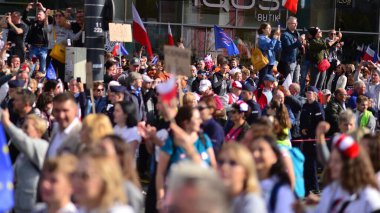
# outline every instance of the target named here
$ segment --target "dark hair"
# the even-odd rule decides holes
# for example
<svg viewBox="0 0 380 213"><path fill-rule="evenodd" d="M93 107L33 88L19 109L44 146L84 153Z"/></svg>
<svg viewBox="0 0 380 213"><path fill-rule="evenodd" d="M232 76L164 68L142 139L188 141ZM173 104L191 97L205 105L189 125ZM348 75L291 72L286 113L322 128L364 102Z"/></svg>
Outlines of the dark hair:
<svg viewBox="0 0 380 213"><path fill-rule="evenodd" d="M207 96L202 96L202 97L199 102L204 102L207 106L208 107L213 110L213 111L214 116L217 110L217 107L216 102L214 97L209 95L208 96L206 95Z"/></svg>
<svg viewBox="0 0 380 213"><path fill-rule="evenodd" d="M56 80L47 80L44 85L43 90L45 92L49 92L54 91L57 86L60 83Z"/></svg>
<svg viewBox="0 0 380 213"><path fill-rule="evenodd" d="M62 103L68 101L73 101L71 102L76 103L75 98L72 93L68 92L63 92L65 93L61 93L57 95L53 98L53 102L56 103Z"/></svg>
<svg viewBox="0 0 380 213"><path fill-rule="evenodd" d="M36 100L36 98L34 94L30 90L26 89L22 89L17 92L17 95L20 95L23 103L26 104L30 105L28 106L33 106Z"/></svg>
<svg viewBox="0 0 380 213"><path fill-rule="evenodd" d="M126 125L128 128L132 127L137 126L138 122L137 115L137 111L136 106L134 103L130 102L123 101L119 101L114 105L119 104L123 112L123 113L127 115Z"/></svg>
<svg viewBox="0 0 380 213"><path fill-rule="evenodd" d="M36 108L41 109L39 110L44 111L44 109L48 104L53 103L53 96L50 94L46 92L43 92L38 98L36 104Z"/></svg>
<svg viewBox="0 0 380 213"><path fill-rule="evenodd" d="M107 60L105 64L105 68L108 69L111 67L116 64L116 62L112 60Z"/></svg>
<svg viewBox="0 0 380 213"><path fill-rule="evenodd" d="M269 26L269 23L262 23L259 28L258 30L258 34L264 34L264 30Z"/></svg>
<svg viewBox="0 0 380 213"><path fill-rule="evenodd" d="M231 106L231 108L236 110L237 112L241 113L245 113L245 112L240 110L240 108L239 104L235 103L234 102Z"/></svg>
<svg viewBox="0 0 380 213"><path fill-rule="evenodd" d="M190 121L192 119L194 108L187 106L182 106L184 107L180 107L177 114L175 118L176 123L182 128L184 128L184 126L183 126L185 121Z"/></svg>
<svg viewBox="0 0 380 213"><path fill-rule="evenodd" d="M271 177L275 175L279 177L279 181L282 182L286 182L284 183L290 184L290 180L287 172L283 157L283 155L276 142L275 138L268 136L263 136L256 139L255 138L256 141L261 140L266 141L264 142L268 143L275 154L277 158L277 162L274 164L272 166L269 173Z"/></svg>
<svg viewBox="0 0 380 213"><path fill-rule="evenodd" d="M279 124L281 129L286 128L291 128L291 122L290 120L288 111L285 105L276 100L272 100L269 105L268 107L275 110L276 112L275 118L278 120Z"/></svg>

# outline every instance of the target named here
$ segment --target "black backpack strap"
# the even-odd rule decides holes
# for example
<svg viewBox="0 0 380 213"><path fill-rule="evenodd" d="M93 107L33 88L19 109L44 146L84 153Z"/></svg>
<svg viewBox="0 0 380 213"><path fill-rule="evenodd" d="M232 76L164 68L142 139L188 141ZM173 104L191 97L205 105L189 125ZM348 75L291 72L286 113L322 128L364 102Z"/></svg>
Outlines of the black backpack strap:
<svg viewBox="0 0 380 213"><path fill-rule="evenodd" d="M275 211L276 204L277 202L277 198L278 192L282 185L285 185L285 183L281 181L280 181L276 183L275 183L271 191L270 197L269 200L269 213L271 213Z"/></svg>

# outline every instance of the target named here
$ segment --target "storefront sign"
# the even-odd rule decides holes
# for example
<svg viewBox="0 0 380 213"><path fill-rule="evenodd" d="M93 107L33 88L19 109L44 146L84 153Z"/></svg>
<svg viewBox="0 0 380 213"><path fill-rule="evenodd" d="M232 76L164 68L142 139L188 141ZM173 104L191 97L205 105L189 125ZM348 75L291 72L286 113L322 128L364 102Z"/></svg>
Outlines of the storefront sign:
<svg viewBox="0 0 380 213"><path fill-rule="evenodd" d="M352 8L353 6L353 0L336 0L336 8Z"/></svg>
<svg viewBox="0 0 380 213"><path fill-rule="evenodd" d="M248 10L254 8L256 4L256 0L250 0L250 4L246 4L242 5L237 2L240 0L220 0L219 4L214 3L210 3L209 0L203 0L204 5L208 7L215 8L222 8L227 12L229 11L230 5L231 4L234 8L242 10ZM281 4L280 0L258 0L257 2L260 10L269 11L277 11L279 8Z"/></svg>

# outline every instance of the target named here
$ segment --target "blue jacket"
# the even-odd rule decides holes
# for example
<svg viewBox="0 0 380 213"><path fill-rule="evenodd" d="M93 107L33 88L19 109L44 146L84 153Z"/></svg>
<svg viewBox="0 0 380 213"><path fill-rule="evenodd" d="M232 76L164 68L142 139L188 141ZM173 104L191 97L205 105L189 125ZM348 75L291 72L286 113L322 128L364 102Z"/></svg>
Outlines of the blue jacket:
<svg viewBox="0 0 380 213"><path fill-rule="evenodd" d="M302 45L298 38L299 36L298 32L293 33L287 29L286 31L281 34L281 42L282 46L281 59L280 61L289 63L296 62L298 53L298 48L302 46Z"/></svg>
<svg viewBox="0 0 380 213"><path fill-rule="evenodd" d="M259 34L258 45L259 49L262 51L263 55L267 57L269 61L269 65L274 65L275 61L276 61L275 54L275 53L281 49L281 42L275 39L271 39L266 36L262 34L260 36Z"/></svg>

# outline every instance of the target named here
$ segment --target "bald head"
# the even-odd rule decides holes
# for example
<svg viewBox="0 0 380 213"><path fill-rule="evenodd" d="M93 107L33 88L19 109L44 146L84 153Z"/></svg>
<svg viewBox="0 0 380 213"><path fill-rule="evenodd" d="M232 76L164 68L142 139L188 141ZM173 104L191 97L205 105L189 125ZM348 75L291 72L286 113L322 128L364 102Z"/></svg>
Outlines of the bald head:
<svg viewBox="0 0 380 213"><path fill-rule="evenodd" d="M338 88L334 93L335 98L339 103L343 103L345 102L347 97L347 93L345 89L341 88Z"/></svg>

